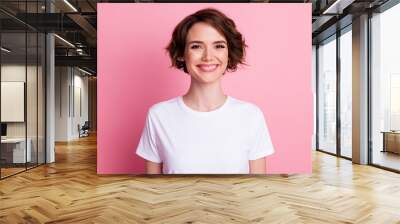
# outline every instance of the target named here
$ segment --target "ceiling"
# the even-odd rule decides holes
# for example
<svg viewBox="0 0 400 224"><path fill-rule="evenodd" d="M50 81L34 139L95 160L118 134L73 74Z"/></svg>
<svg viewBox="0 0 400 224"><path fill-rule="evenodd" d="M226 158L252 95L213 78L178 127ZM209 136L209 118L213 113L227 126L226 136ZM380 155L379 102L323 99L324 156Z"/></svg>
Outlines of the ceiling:
<svg viewBox="0 0 400 224"><path fill-rule="evenodd" d="M146 0L47 0L47 9L46 7L46 0L23 1L19 0L0 0L0 18L2 34L2 45L8 44L8 48L14 48L16 53L21 50L20 54L25 54L25 40L24 35L26 27L28 31L51 32L55 32L60 38L55 38L56 50L56 65L62 66L66 65L71 66L79 66L95 73L96 73L97 41L97 3L104 2L112 3L143 2L208 2L203 0L179 1L181 0L156 0L154 1ZM273 0L268 0L236 1L216 0L219 2L258 2L281 3L312 3L312 27L313 43L316 43L336 32L338 25L337 21L341 20L340 26L345 26L351 23L351 17L356 16L361 13L376 8L389 0ZM29 41L27 52L33 52L37 45L34 40L31 44ZM69 44L61 39L67 40Z"/></svg>

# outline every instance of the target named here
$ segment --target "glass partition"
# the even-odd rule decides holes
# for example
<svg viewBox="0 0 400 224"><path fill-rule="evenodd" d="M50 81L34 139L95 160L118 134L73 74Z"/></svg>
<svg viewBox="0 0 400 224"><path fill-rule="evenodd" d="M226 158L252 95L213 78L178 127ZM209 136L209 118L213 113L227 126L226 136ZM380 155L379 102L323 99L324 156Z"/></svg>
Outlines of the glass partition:
<svg viewBox="0 0 400 224"><path fill-rule="evenodd" d="M336 154L336 36L333 36L324 42L320 44L318 48L318 121L318 149L324 151Z"/></svg>
<svg viewBox="0 0 400 224"><path fill-rule="evenodd" d="M400 34L398 31L398 21L400 21L400 4L399 4L379 14L375 14L371 19L372 58L371 87L371 102L372 106L371 117L372 124L371 127L372 153L371 155L373 164L400 171L400 65L399 61L400 43Z"/></svg>
<svg viewBox="0 0 400 224"><path fill-rule="evenodd" d="M1 112L2 136L1 143L1 176L4 177L20 172L26 169L26 162L30 162L31 152L26 150L26 108L25 104L26 94L26 76L27 72L26 59L26 32L3 33L1 35L1 88L1 104L0 108Z"/></svg>
<svg viewBox="0 0 400 224"><path fill-rule="evenodd" d="M4 11L0 11L0 44L1 48L0 67L1 94L0 105L1 131L2 137L0 147L0 178L2 179L6 177L36 166L45 163L45 61L46 57L45 46L46 43L45 34L28 24L23 22L17 18L21 18L29 13L43 13L45 9L44 6L45 1L0 1L0 8L8 10L14 10L11 14ZM31 15L33 19L38 18Z"/></svg>
<svg viewBox="0 0 400 224"><path fill-rule="evenodd" d="M352 158L352 37L351 26L348 26L342 33L340 37L340 120L341 124L340 126L341 130L340 133L341 145L340 149L341 155L348 158Z"/></svg>

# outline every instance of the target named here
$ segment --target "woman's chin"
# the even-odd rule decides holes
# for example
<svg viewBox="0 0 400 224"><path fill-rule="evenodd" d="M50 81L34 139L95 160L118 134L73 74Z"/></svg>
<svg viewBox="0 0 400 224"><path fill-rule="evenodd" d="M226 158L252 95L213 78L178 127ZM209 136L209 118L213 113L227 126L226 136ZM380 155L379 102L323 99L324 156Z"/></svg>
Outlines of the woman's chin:
<svg viewBox="0 0 400 224"><path fill-rule="evenodd" d="M197 72L197 74L193 76L192 76L196 81L204 83L212 83L220 80L223 75L218 72Z"/></svg>
<svg viewBox="0 0 400 224"><path fill-rule="evenodd" d="M217 82L219 82L222 76L201 76L199 77L193 77L194 80L199 83L206 84L211 84Z"/></svg>

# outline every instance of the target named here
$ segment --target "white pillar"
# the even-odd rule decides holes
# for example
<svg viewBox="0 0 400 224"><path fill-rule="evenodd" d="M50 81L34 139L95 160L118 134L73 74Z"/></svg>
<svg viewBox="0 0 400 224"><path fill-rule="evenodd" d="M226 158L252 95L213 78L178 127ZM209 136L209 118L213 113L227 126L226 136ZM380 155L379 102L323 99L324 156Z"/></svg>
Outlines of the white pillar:
<svg viewBox="0 0 400 224"><path fill-rule="evenodd" d="M51 163L55 162L55 147L54 143L55 125L55 47L54 34L50 33L46 35L46 86L46 148L46 163ZM48 0L46 5L47 9L47 12L54 12L54 7L52 3Z"/></svg>
<svg viewBox="0 0 400 224"><path fill-rule="evenodd" d="M352 25L352 60L353 64L352 69L352 93L353 97L352 104L352 162L359 164L368 164L368 88L368 15L364 14L354 19Z"/></svg>

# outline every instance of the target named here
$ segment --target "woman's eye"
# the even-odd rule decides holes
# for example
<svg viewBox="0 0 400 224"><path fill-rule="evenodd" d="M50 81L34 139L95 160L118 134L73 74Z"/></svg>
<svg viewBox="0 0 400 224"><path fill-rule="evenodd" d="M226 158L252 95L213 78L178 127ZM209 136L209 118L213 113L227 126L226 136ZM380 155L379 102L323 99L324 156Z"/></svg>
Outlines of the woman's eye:
<svg viewBox="0 0 400 224"><path fill-rule="evenodd" d="M200 45L193 45L189 48L193 49L197 49L200 48Z"/></svg>
<svg viewBox="0 0 400 224"><path fill-rule="evenodd" d="M216 45L216 48L225 48L225 45L219 44L220 45Z"/></svg>

